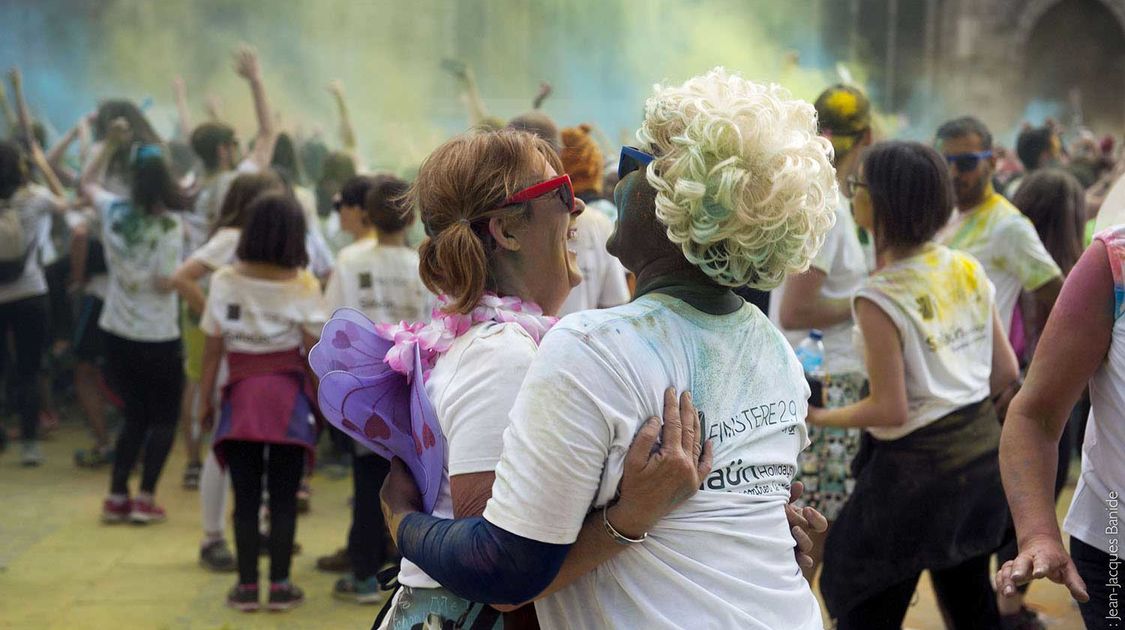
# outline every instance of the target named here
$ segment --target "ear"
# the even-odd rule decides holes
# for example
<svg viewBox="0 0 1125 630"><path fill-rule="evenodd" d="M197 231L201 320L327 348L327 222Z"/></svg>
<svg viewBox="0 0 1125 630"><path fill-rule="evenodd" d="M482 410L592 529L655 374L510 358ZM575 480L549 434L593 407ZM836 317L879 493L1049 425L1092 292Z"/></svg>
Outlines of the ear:
<svg viewBox="0 0 1125 630"><path fill-rule="evenodd" d="M510 251L520 251L520 245L518 236L513 228L515 227L512 217L493 217L489 219L488 228L491 235L496 244L501 248Z"/></svg>

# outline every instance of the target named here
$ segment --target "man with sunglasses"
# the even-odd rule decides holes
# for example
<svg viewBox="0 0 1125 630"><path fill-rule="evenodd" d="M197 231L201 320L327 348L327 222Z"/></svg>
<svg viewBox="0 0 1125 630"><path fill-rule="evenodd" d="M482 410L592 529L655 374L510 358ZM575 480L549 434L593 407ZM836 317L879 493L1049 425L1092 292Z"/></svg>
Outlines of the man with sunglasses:
<svg viewBox="0 0 1125 630"><path fill-rule="evenodd" d="M1062 286L1062 272L1042 243L1032 223L1005 198L994 190L992 180L996 165L991 134L982 122L972 117L964 117L944 123L937 131L936 148L946 157L954 184L957 211L939 235L939 240L952 248L968 252L978 259L995 288L995 301L1005 332L1010 335L1015 307L1023 290L1033 295L1037 306L1035 312L1044 319L1052 308ZM1015 622L1019 619L1037 624L1034 613L1025 608L1021 595L1009 598L997 597L1001 615ZM1018 382L994 398L1000 419L1020 386ZM1011 547L1006 546L997 553L1000 563L1015 557L1014 538ZM1042 321L1034 328L1042 330Z"/></svg>
<svg viewBox="0 0 1125 630"><path fill-rule="evenodd" d="M964 117L943 124L937 131L936 146L948 161L954 185L957 211L938 237L945 245L970 253L980 261L996 289L996 302L1006 333L1010 333L1013 315L1021 290L1033 294L1038 306L1037 313L1048 314L1062 285L1061 271L1042 243L1030 221L992 187L992 178L996 165L991 134L982 122L973 117Z"/></svg>

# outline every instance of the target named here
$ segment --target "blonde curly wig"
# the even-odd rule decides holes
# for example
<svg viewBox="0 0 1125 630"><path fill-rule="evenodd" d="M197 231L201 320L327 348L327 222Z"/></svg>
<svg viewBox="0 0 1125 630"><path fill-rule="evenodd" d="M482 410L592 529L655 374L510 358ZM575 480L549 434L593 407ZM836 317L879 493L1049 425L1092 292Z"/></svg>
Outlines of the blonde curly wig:
<svg viewBox="0 0 1125 630"><path fill-rule="evenodd" d="M656 216L666 228L668 239L681 247L686 258L722 285L772 289L788 274L806 270L833 224L837 189L830 141L818 135L814 106L793 98L787 90L775 84L765 85L748 81L719 67L677 86L655 86L655 94L646 101L644 122L636 135L640 143L657 157L646 169L647 181L656 189Z"/></svg>

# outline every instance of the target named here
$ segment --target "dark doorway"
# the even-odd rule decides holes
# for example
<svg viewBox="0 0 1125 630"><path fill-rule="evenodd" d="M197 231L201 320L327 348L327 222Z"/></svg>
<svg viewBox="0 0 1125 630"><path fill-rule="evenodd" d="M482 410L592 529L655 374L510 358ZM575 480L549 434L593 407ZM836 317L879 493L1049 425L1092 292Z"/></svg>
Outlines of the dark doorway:
<svg viewBox="0 0 1125 630"><path fill-rule="evenodd" d="M1099 0L1063 0L1044 13L1034 28L1026 44L1026 70L1023 74L1027 100L1042 100L1063 103L1072 117L1075 104L1080 104L1084 124L1096 132L1120 132L1125 130L1125 34L1116 16Z"/></svg>

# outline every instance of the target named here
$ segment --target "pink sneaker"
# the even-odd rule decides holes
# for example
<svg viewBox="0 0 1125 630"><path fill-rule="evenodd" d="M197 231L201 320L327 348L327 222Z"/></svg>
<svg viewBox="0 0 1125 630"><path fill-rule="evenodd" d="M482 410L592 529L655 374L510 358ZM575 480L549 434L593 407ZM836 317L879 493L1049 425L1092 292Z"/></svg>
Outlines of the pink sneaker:
<svg viewBox="0 0 1125 630"><path fill-rule="evenodd" d="M106 498L104 502L101 517L102 522L108 524L115 524L124 522L129 519L131 511L133 510L133 504L129 499L117 500L110 498Z"/></svg>
<svg viewBox="0 0 1125 630"><path fill-rule="evenodd" d="M132 508L129 514L129 520L136 524L146 524L162 522L166 520L166 514L163 508L153 503L137 499L132 502Z"/></svg>

